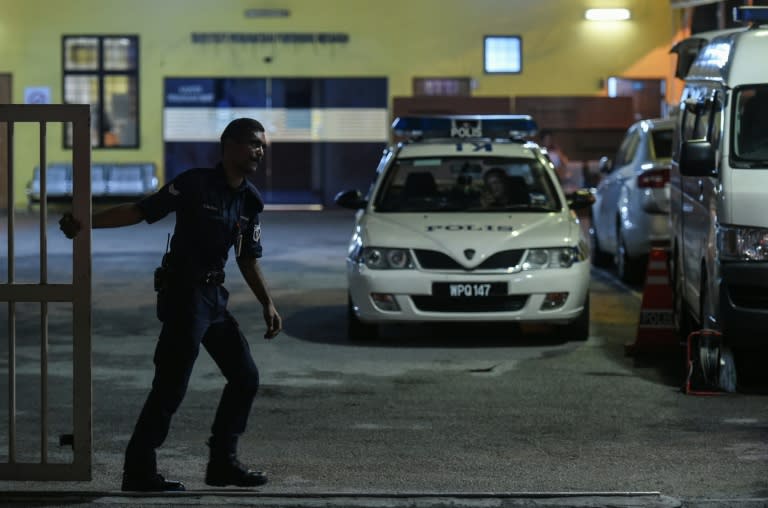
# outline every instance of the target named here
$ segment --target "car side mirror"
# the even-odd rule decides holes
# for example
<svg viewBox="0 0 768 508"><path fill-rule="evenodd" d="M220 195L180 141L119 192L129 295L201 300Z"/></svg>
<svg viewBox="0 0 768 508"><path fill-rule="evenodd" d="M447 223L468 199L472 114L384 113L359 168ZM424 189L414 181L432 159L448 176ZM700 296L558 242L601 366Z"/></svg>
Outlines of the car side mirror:
<svg viewBox="0 0 768 508"><path fill-rule="evenodd" d="M604 174L608 173L612 170L613 164L612 160L604 156L599 159L599 164L598 166L599 172Z"/></svg>
<svg viewBox="0 0 768 508"><path fill-rule="evenodd" d="M709 141L704 139L696 139L683 142L680 155L679 163L680 171L683 176L698 177L708 177L717 175L716 166L716 156L715 149Z"/></svg>
<svg viewBox="0 0 768 508"><path fill-rule="evenodd" d="M342 191L337 194L334 199L335 203L341 207L356 210L361 209L366 207L368 203L363 197L362 193L358 190L345 190L347 191Z"/></svg>
<svg viewBox="0 0 768 508"><path fill-rule="evenodd" d="M577 210L589 207L595 202L595 195L588 189L579 189L566 195L567 202L570 209Z"/></svg>

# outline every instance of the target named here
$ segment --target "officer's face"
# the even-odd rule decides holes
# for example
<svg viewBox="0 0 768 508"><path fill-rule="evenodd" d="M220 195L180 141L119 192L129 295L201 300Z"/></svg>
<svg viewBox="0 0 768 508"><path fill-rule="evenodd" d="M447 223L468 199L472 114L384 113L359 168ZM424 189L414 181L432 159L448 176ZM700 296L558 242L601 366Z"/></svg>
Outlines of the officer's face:
<svg viewBox="0 0 768 508"><path fill-rule="evenodd" d="M255 172L258 168L264 157L266 144L266 137L264 132L260 132L253 130L241 139L233 140L229 141L225 148L227 152L226 154L233 164L243 175L246 175Z"/></svg>

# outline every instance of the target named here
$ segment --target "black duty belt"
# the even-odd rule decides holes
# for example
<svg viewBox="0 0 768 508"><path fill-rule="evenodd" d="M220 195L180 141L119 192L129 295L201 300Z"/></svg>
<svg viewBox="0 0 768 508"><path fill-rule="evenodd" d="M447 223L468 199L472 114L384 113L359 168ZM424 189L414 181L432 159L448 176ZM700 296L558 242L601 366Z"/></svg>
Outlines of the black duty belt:
<svg viewBox="0 0 768 508"><path fill-rule="evenodd" d="M168 273L168 282L170 285L184 287L202 285L216 286L224 283L225 279L225 272L222 270L213 270L195 274L194 273L174 272Z"/></svg>
<svg viewBox="0 0 768 508"><path fill-rule="evenodd" d="M224 283L225 279L225 272L221 270L213 270L204 273L200 279L200 283L207 285L220 285Z"/></svg>

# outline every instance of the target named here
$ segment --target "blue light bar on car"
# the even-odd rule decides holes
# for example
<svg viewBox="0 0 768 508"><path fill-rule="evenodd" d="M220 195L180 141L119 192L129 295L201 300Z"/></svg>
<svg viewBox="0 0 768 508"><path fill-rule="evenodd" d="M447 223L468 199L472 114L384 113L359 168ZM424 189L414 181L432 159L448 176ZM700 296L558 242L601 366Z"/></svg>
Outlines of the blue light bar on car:
<svg viewBox="0 0 768 508"><path fill-rule="evenodd" d="M764 6L743 6L739 7L734 7L733 12L733 18L735 22L750 23L764 23L768 22L768 7Z"/></svg>
<svg viewBox="0 0 768 508"><path fill-rule="evenodd" d="M421 139L454 138L523 139L533 137L537 131L537 124L530 115L462 115L460 116L422 116L416 117L408 116L396 118L392 126L393 132L398 136Z"/></svg>

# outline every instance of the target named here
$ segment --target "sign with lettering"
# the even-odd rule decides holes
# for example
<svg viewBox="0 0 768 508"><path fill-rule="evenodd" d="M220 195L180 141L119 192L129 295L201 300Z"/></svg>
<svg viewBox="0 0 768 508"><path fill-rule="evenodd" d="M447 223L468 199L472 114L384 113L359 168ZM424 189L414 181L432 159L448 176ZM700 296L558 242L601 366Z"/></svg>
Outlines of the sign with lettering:
<svg viewBox="0 0 768 508"><path fill-rule="evenodd" d="M279 33L221 32L193 32L191 35L192 42L197 44L218 43L253 44L266 43L270 44L275 43L305 43L314 44L349 43L349 34L345 33L303 33L299 32Z"/></svg>

